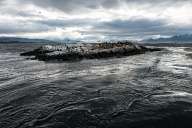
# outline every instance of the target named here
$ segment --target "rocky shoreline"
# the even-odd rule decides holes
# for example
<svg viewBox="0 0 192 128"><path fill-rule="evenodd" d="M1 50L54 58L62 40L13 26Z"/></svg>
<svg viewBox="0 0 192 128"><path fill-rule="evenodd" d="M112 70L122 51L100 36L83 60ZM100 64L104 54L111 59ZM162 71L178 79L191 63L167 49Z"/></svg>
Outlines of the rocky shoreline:
<svg viewBox="0 0 192 128"><path fill-rule="evenodd" d="M134 43L127 41L117 41L119 42L108 43L110 42L98 43L86 43L70 45L65 44L55 45L45 45L38 48L32 51L26 52L19 54L22 56L34 56L34 59L43 60L43 61L56 60L60 60L64 61L71 60L80 60L85 58L86 59L95 59L113 57L118 57L127 56L145 53L146 52L160 51L163 49L159 48L150 48Z"/></svg>

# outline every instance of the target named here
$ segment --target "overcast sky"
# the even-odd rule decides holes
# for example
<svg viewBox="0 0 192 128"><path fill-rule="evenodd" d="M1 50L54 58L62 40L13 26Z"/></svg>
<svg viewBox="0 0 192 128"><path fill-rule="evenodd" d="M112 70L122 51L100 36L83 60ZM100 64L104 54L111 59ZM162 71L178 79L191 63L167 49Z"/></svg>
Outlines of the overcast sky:
<svg viewBox="0 0 192 128"><path fill-rule="evenodd" d="M0 36L14 36L36 38L64 39L65 38L85 40L96 40L119 39L140 39L152 37L168 36L178 34L192 33L192 0L0 0Z"/></svg>

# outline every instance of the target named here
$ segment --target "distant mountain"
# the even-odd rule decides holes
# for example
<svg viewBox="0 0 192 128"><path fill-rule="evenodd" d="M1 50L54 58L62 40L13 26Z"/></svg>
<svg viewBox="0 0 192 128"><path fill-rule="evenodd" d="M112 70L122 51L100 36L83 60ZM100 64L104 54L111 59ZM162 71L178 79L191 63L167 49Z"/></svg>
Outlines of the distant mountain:
<svg viewBox="0 0 192 128"><path fill-rule="evenodd" d="M56 39L53 41L60 43L64 43L68 44L69 43L73 44L78 43L86 43L83 41L71 39L65 38L67 39Z"/></svg>
<svg viewBox="0 0 192 128"><path fill-rule="evenodd" d="M165 43L172 43L170 42L175 43L192 43L192 34L187 34L183 35L176 35L168 38L164 38L150 39L149 39L142 41L148 43L153 43L154 41L154 43L158 42Z"/></svg>
<svg viewBox="0 0 192 128"><path fill-rule="evenodd" d="M54 43L54 41L47 40L43 39L34 39L24 38L10 37L0 37L0 43Z"/></svg>
<svg viewBox="0 0 192 128"><path fill-rule="evenodd" d="M0 37L0 43L72 43L70 44L77 43L83 43L85 42L76 40L68 39L61 39L63 40L59 39L54 39L50 40L42 39L33 39L25 38L11 37Z"/></svg>

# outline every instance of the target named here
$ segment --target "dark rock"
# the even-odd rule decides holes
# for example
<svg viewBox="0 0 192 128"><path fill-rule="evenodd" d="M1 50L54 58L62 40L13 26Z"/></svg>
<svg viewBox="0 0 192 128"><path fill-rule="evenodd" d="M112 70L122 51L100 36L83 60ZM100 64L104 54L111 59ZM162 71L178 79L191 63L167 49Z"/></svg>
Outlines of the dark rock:
<svg viewBox="0 0 192 128"><path fill-rule="evenodd" d="M69 46L65 44L66 45L46 45L32 51L21 53L21 56L35 56L35 58L41 60L45 61L52 60L61 60L65 61L70 60L79 60L84 58L91 59L95 59L113 57L119 57L133 55L137 54L141 54L147 52L159 51L163 49L157 48L148 48L144 46L134 43L127 41L119 41L115 43L106 43L108 42L102 43L98 43L88 44L90 43L84 44L78 44Z"/></svg>

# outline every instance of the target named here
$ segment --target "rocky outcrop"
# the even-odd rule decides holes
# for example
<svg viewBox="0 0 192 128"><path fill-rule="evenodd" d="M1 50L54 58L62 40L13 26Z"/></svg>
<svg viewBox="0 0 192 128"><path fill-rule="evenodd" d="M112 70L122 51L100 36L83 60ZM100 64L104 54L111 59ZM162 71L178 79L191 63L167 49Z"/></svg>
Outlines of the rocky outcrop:
<svg viewBox="0 0 192 128"><path fill-rule="evenodd" d="M62 61L71 60L77 60L85 58L90 59L95 59L113 57L129 56L130 55L141 54L150 51L159 51L162 49L158 48L148 48L138 44L127 41L118 41L120 42L110 43L107 42L103 43L87 43L83 44L67 45L66 44L60 45L46 45L32 51L21 53L22 56L35 56L35 59L47 61L48 60L64 60Z"/></svg>

